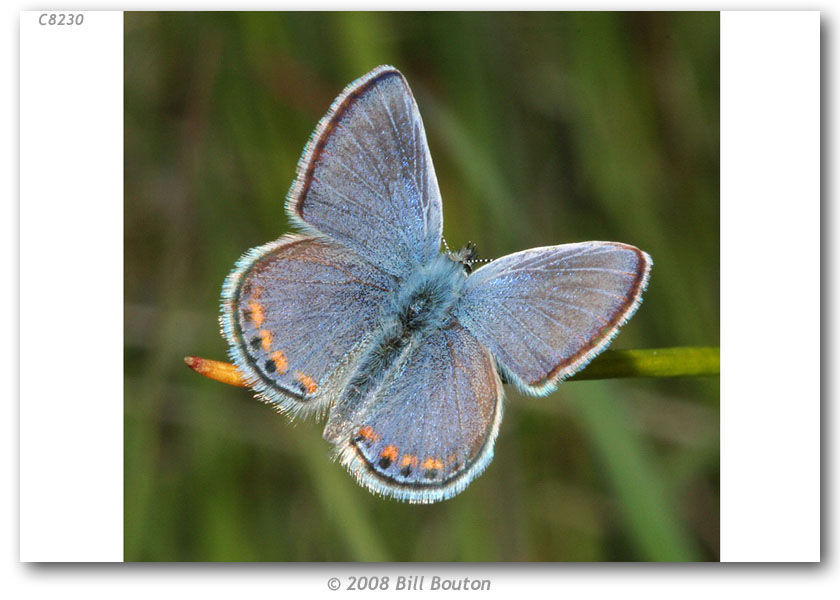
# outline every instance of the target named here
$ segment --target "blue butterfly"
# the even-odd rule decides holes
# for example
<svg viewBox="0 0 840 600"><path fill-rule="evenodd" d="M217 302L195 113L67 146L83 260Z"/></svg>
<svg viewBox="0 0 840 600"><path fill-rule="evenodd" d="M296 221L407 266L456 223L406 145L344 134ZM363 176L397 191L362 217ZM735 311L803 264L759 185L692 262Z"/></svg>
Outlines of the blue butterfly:
<svg viewBox="0 0 840 600"><path fill-rule="evenodd" d="M318 125L301 158L285 208L301 232L247 251L224 282L221 323L232 361L259 397L290 417L327 414L324 436L338 459L362 485L379 494L414 503L430 503L448 499L465 489L489 464L502 415L503 377L528 394L545 395L603 350L640 303L652 262L645 252L623 243L589 242L530 249L497 259L473 271L475 247L442 252L442 202L418 107L404 76L391 66L381 66L347 86Z"/></svg>

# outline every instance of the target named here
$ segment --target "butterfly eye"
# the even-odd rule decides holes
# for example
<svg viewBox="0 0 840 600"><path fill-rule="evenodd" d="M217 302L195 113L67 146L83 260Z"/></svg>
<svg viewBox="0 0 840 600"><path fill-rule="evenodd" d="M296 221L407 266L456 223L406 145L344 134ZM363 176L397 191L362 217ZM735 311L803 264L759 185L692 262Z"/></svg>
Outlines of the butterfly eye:
<svg viewBox="0 0 840 600"><path fill-rule="evenodd" d="M448 256L454 261L460 264L466 273L469 274L472 272L472 265L476 262L480 262L477 258L477 254L476 245L472 242L468 242L467 245L456 252L448 252Z"/></svg>

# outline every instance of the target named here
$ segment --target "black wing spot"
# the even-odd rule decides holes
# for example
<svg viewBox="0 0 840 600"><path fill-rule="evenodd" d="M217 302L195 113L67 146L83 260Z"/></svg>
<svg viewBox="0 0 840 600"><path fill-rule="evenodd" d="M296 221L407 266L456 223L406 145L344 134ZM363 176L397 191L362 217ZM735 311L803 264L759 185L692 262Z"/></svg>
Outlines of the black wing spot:
<svg viewBox="0 0 840 600"><path fill-rule="evenodd" d="M436 478L438 474L438 470L436 469L427 469L425 473L425 478L431 480Z"/></svg>
<svg viewBox="0 0 840 600"><path fill-rule="evenodd" d="M267 359L264 364L265 366L265 370L269 373L274 373L276 370L276 365L273 359Z"/></svg>
<svg viewBox="0 0 840 600"><path fill-rule="evenodd" d="M391 458L387 457L382 457L379 462L378 464L380 468L385 469L386 469L390 466L392 462Z"/></svg>

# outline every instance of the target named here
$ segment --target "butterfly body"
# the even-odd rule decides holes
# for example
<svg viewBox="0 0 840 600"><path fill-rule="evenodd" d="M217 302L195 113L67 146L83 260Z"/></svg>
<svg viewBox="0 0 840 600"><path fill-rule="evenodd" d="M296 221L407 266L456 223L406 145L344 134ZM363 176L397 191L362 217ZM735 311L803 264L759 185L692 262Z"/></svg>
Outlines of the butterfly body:
<svg viewBox="0 0 840 600"><path fill-rule="evenodd" d="M453 319L452 310L460 295L465 279L462 268L444 255L440 255L429 266L422 267L403 282L398 282L390 299L383 307L378 326L368 350L362 359L345 392L337 401L338 405L352 405L386 375L402 354L421 343L431 330L449 327Z"/></svg>
<svg viewBox="0 0 840 600"><path fill-rule="evenodd" d="M391 297L384 303L377 325L366 350L359 360L359 365L336 402L337 410L354 408L388 373L396 365L400 364L400 357L422 343L431 332L452 327L454 319L453 310L463 290L466 279L466 274L462 265L447 254L440 254L427 265L421 266L403 281L396 280Z"/></svg>
<svg viewBox="0 0 840 600"><path fill-rule="evenodd" d="M416 503L436 502L457 495L489 465L502 416L503 389L499 373L526 393L545 394L600 352L639 305L651 265L650 256L630 245L608 242L589 242L531 249L497 259L473 271L476 250L472 244L457 252L442 251L442 204L420 114L405 78L393 67L382 66L352 83L335 101L305 149L287 200L287 212L304 234L288 235L247 252L238 262L223 286L221 324L235 366L261 399L291 416L327 415L324 437L333 447L333 454L362 485L381 495Z"/></svg>

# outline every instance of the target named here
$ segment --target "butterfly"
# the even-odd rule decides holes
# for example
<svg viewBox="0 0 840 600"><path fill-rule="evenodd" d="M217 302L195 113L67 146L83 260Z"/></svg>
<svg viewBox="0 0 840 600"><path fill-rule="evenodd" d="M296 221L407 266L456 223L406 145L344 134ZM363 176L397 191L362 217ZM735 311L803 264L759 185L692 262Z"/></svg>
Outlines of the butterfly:
<svg viewBox="0 0 840 600"><path fill-rule="evenodd" d="M414 503L434 503L462 492L489 464L502 417L503 379L528 394L545 395L602 351L640 303L652 263L646 252L619 242L585 242L529 249L496 259L473 270L477 262L474 245L455 252L442 250L442 201L419 110L405 77L392 66L380 66L350 84L336 99L306 145L286 201L287 214L300 231L250 250L239 259L223 285L221 324L231 360L258 397L289 416L326 416L324 435L336 457L363 486L380 495Z"/></svg>

